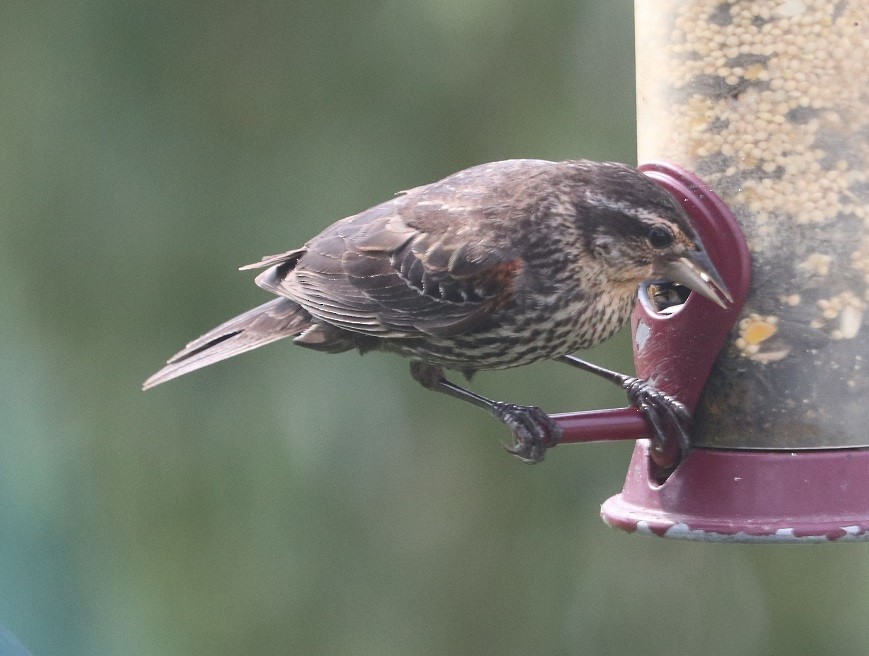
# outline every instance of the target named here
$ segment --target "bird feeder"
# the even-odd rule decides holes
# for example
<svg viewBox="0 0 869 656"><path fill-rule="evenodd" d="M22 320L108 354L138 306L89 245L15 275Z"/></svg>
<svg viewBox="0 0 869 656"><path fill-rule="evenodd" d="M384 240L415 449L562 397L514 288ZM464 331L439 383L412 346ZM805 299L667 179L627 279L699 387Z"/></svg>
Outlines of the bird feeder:
<svg viewBox="0 0 869 656"><path fill-rule="evenodd" d="M735 298L728 313L692 293L682 304L659 303L658 297L673 298L669 290L644 289L632 321L637 372L694 409L690 451L679 463L678 454L658 452L648 440L638 441L623 491L602 505L606 523L625 530L696 540L795 542L869 540L869 331L863 319L869 300L869 73L867 69L869 6L866 2L812 2L801 0L750 2L636 0L639 157L647 174L670 190L694 218L704 244ZM588 425L606 425L598 435L611 440L644 433L637 414L625 409L591 414ZM592 439L581 413L559 417L569 440Z"/></svg>

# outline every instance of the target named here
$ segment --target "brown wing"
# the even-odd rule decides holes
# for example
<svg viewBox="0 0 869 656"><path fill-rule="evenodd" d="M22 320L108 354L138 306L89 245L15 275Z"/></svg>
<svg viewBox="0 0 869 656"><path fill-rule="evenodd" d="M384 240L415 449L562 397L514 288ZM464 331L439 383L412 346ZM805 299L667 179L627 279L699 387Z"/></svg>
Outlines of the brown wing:
<svg viewBox="0 0 869 656"><path fill-rule="evenodd" d="M481 229L488 208L484 194L475 203L457 205L424 187L333 224L299 251L264 259L264 265L274 265L257 278L258 285L299 302L314 318L349 331L380 337L409 338L425 335L448 336L473 329L511 299L513 280L522 268L522 260L505 239Z"/></svg>

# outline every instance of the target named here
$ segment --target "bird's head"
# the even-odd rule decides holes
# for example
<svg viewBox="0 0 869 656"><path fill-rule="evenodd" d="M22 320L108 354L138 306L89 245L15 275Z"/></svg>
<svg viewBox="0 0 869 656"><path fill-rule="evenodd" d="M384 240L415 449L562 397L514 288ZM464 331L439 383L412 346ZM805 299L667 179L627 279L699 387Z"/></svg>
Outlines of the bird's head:
<svg viewBox="0 0 869 656"><path fill-rule="evenodd" d="M664 280L679 284L699 293L725 309L732 297L705 250L686 213L673 197L642 173L621 164L600 164L589 182L582 187L577 204L577 218L582 224L589 252L598 260L611 279L637 285L648 280Z"/></svg>

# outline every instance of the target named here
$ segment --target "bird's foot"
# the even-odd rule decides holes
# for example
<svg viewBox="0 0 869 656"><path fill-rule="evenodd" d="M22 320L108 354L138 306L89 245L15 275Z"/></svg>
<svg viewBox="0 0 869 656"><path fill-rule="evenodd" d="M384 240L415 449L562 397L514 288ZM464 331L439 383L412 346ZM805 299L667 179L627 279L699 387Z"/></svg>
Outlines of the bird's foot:
<svg viewBox="0 0 869 656"><path fill-rule="evenodd" d="M507 451L525 463L534 464L543 460L546 450L558 444L560 440L562 430L553 419L537 407L531 406L524 406L501 402L495 402L492 407L492 414L512 429L514 436L514 445L503 445Z"/></svg>
<svg viewBox="0 0 869 656"><path fill-rule="evenodd" d="M626 392L631 404L639 409L650 425L652 431L653 443L659 451L663 451L674 436L683 455L687 452L690 446L690 437L688 431L691 420L691 414L685 405L671 396L664 393L646 381L635 377L628 377L621 385Z"/></svg>

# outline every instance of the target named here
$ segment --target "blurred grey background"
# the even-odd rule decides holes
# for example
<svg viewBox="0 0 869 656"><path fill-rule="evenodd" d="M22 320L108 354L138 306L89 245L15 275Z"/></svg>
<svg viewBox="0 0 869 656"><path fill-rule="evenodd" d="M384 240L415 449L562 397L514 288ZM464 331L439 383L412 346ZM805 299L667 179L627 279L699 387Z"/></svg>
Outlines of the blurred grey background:
<svg viewBox="0 0 869 656"><path fill-rule="evenodd" d="M347 654L756 654L865 653L869 639L869 553L866 546L756 547L689 544L624 535L601 524L598 505L622 485L631 445L560 446L541 466L525 467L502 451L505 429L483 412L424 390L409 378L406 362L390 356L323 355L280 343L144 393L138 387L173 352L208 328L268 298L238 266L301 244L330 223L408 188L483 161L515 157L634 160L633 28L630 2L484 0L176 3L105 0L6 0L0 9L0 535L0 621L38 656L53 654ZM622 405L620 391L563 366L544 363L517 371L478 375L475 390L555 411ZM629 342L624 333L590 355L599 363L630 370Z"/></svg>

